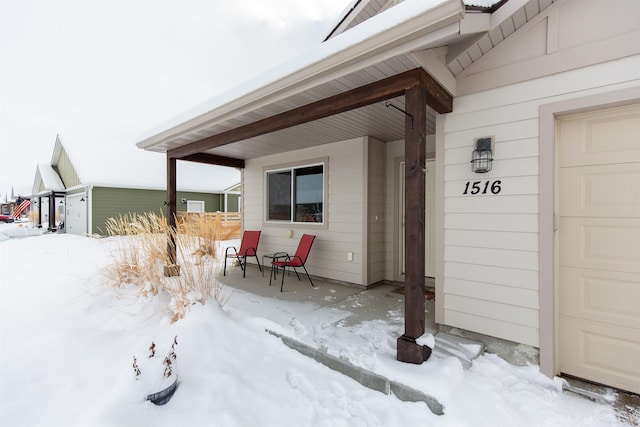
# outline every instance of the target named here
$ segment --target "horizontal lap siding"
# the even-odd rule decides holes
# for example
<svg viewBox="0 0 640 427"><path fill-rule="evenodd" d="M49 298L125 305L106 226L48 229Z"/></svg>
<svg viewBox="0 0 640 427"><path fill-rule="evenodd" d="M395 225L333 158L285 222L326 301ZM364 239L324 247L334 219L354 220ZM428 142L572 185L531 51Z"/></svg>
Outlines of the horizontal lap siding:
<svg viewBox="0 0 640 427"><path fill-rule="evenodd" d="M445 121L444 186L444 210L445 214L444 251L445 324L532 345L538 345L538 233L538 104L530 102L507 105L496 105L485 109L480 99L457 98L453 113L447 116ZM494 135L495 143L493 170L485 174L476 174L470 171L470 159L474 138ZM472 195L468 192L477 181L481 189L488 188L485 194ZM473 103L478 110L472 111L470 106L460 107L461 114L456 114L458 104ZM492 194L491 187L498 181L499 194Z"/></svg>
<svg viewBox="0 0 640 427"><path fill-rule="evenodd" d="M142 215L148 213L152 213L160 215L166 215L166 207L164 202L167 198L166 191L162 190L133 189L129 188L100 187L94 187L92 192L93 196L92 211L92 234L107 235L106 222L109 218L116 218L129 215ZM187 192L179 191L177 195L177 211L187 211L187 205L181 203L182 198L189 200L205 201L205 212L212 212L221 210L220 202L223 197L219 194Z"/></svg>
<svg viewBox="0 0 640 427"><path fill-rule="evenodd" d="M404 141L394 141L385 143L385 155L386 159L385 170L386 175L385 218L385 279L389 281L399 281L398 267L399 247L398 237L400 218L400 210L398 192L398 178L400 161L404 159Z"/></svg>
<svg viewBox="0 0 640 427"><path fill-rule="evenodd" d="M638 58L630 58L618 64L608 63L456 98L453 112L445 116L444 183L444 323L453 326L538 347L539 285L538 227L539 214L539 110L541 105L573 98L622 89L633 84L625 81L633 80L630 69L638 65ZM474 137L495 136L493 171L483 174L472 173L469 167ZM500 179L501 192L497 194L463 195L467 182L480 181L482 189L486 180L493 182Z"/></svg>
<svg viewBox="0 0 640 427"><path fill-rule="evenodd" d="M364 248L365 243L363 219L364 218L365 186L364 177L366 161L364 147L365 139L358 138L352 140L334 143L287 153L247 160L244 172L244 182L242 202L243 220L245 230L263 230L258 251L259 255L279 251L294 253L302 233L317 235L307 265L310 274L337 280L358 284L364 284L363 266L366 255ZM292 163L296 165L322 158L329 158L326 166L327 194L325 201L325 226L286 223L282 224L264 222L265 208L264 171L274 166ZM347 261L347 252L353 252L353 261ZM287 237L287 230L293 230L293 237Z"/></svg>
<svg viewBox="0 0 640 427"><path fill-rule="evenodd" d="M385 250L385 208L386 186L385 163L385 147L383 142L370 138L365 147L368 153L368 167L367 171L368 181L368 191L367 214L368 218L367 235L367 248L368 252L367 263L367 276L366 280L368 285L385 280L385 259L386 255Z"/></svg>
<svg viewBox="0 0 640 427"><path fill-rule="evenodd" d="M497 105L484 111L481 102L476 102L478 111L456 112L464 110L465 98L457 98L454 113L447 116L444 161L444 182L445 242L444 256L445 324L537 346L537 312L538 306L537 289L538 169L538 130L537 107L528 102L519 105L503 106ZM495 148L493 170L486 174L475 174L470 171L470 159L474 137L495 136ZM492 183L500 179L500 194L463 195L468 182L480 181L481 189L487 180Z"/></svg>

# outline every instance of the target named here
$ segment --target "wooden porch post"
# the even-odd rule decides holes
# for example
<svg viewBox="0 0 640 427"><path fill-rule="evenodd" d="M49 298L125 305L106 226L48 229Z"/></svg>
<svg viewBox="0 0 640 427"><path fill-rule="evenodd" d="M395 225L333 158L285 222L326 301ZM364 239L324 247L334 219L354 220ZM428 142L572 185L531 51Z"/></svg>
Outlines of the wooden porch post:
<svg viewBox="0 0 640 427"><path fill-rule="evenodd" d="M55 197L55 193L51 192L48 196L49 203L48 207L49 213L49 219L48 230L51 231L56 231L56 217L55 219L56 214Z"/></svg>
<svg viewBox="0 0 640 427"><path fill-rule="evenodd" d="M41 199L38 195L37 200L37 228L41 228L42 226L42 214L41 203Z"/></svg>
<svg viewBox="0 0 640 427"><path fill-rule="evenodd" d="M167 244L167 253L169 265L165 266L164 271L164 275L168 277L177 276L180 274L180 269L177 264L176 249L176 159L171 157L167 153L167 223L168 227Z"/></svg>
<svg viewBox="0 0 640 427"><path fill-rule="evenodd" d="M405 121L405 255L406 262L405 269L405 332L397 341L397 360L410 363L421 364L430 356L430 348L416 343L416 339L422 336L425 330L425 205L425 179L426 141L426 113L427 89L422 85L417 85L406 91L405 96L405 107L407 115Z"/></svg>

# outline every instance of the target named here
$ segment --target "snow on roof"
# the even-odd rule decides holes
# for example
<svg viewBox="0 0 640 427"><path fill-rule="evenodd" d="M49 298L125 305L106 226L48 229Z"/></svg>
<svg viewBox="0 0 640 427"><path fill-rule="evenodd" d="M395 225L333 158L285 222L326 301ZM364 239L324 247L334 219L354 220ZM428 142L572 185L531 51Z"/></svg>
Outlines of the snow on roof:
<svg viewBox="0 0 640 427"><path fill-rule="evenodd" d="M36 169L36 173L33 185L32 194L36 194L40 193L40 183L42 182L45 191L64 191L65 189L64 185L61 180L59 176L52 166L48 164L38 164Z"/></svg>
<svg viewBox="0 0 640 427"><path fill-rule="evenodd" d="M61 142L82 184L87 185L127 188L156 189L166 190L166 156L163 154L139 150L129 143L117 142L106 144L96 144L80 143L71 139ZM181 191L204 192L223 192L226 188L240 182L240 173L237 169L233 168L188 162L177 162L177 189Z"/></svg>
<svg viewBox="0 0 640 427"><path fill-rule="evenodd" d="M473 6L477 7L488 8L488 9L492 7L496 4L501 2L503 0L465 0L463 1L466 7L467 6Z"/></svg>
<svg viewBox="0 0 640 427"><path fill-rule="evenodd" d="M268 94L276 90L270 86L285 80L289 77L295 77L303 70L307 70L311 73L322 73L327 67L321 67L317 70L312 69L314 65L321 65L327 58L334 57L347 62L350 58L342 59L339 55L349 49L361 44L365 41L426 13L445 3L451 3L453 0L405 0L400 4L366 21L350 30L311 48L306 53L276 67L261 73L254 78L234 88L190 109L179 115L159 125L142 136L136 146L146 149L155 143L154 139L158 137L164 132L209 113L214 114L225 107L233 108L234 101L240 100L253 94L260 96L257 92L263 88ZM300 83L298 80L288 84Z"/></svg>
<svg viewBox="0 0 640 427"><path fill-rule="evenodd" d="M364 21L388 9L389 2L376 5L381 9L373 9L370 1L366 0L364 6L360 3L364 0L351 0L351 2L344 8L342 13L337 17L333 25L329 26L330 30L325 39L325 41L336 35L348 30L348 28L340 31L336 33L343 22L349 18L349 16L355 13L358 15L362 14L366 15ZM489 11L493 6L509 0L464 0L462 3L467 7L473 8L486 9ZM404 0L398 0L397 3L400 3ZM352 19L357 18L354 15Z"/></svg>

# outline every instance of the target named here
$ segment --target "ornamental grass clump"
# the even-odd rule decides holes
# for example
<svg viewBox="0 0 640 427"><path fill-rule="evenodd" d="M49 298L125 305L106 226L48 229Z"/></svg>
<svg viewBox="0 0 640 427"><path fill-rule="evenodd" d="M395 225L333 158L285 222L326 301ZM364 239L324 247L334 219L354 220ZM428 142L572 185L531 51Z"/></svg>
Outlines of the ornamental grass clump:
<svg viewBox="0 0 640 427"><path fill-rule="evenodd" d="M215 258L217 241L222 234L219 219L198 217L180 224L177 229L168 227L166 220L163 216L151 213L141 215L132 214L108 219L107 224L107 232L115 242L115 249L112 253L113 262L107 269L107 275L115 286L134 284L142 295L147 296L165 292L171 297L169 307L173 313L172 320L175 321L185 316L191 305L197 302L204 304L211 295L220 306L225 305L227 298L223 286L215 277L216 269L218 264ZM170 264L167 253L167 242L175 242L176 261L180 267L180 276L164 277L164 267Z"/></svg>
<svg viewBox="0 0 640 427"><path fill-rule="evenodd" d="M201 258L207 255L212 257L216 257L216 242L220 240L221 221L218 215L214 216L195 214L191 214L187 216L186 220L178 224L178 236L184 240L184 245L193 251L192 254Z"/></svg>
<svg viewBox="0 0 640 427"><path fill-rule="evenodd" d="M155 295L159 293L162 282L163 272L162 267L167 264L166 239L167 222L163 216L152 213L146 213L141 215L129 214L115 218L109 218L106 222L106 233L113 238L116 244L112 254L114 261L107 269L107 275L112 281L114 285L133 284L139 287L142 294L147 295Z"/></svg>

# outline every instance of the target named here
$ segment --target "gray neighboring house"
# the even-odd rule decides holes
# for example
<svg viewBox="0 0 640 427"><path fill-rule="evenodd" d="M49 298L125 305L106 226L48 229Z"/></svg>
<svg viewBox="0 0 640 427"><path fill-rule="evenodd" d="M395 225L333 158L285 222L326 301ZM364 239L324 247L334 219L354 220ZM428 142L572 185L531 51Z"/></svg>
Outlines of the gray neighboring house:
<svg viewBox="0 0 640 427"><path fill-rule="evenodd" d="M108 218L131 213L141 214L146 212L165 213L166 188L166 167L163 157L150 153L140 156L140 150L125 150L102 157L97 153L63 142L57 136L50 164L41 164L37 166L32 192L32 218L36 225L72 234L85 235L106 235L105 223ZM180 201L177 211L210 212L238 212L240 196L239 189L240 172L231 168L215 167L209 165L187 164L185 168L178 195Z"/></svg>
<svg viewBox="0 0 640 427"><path fill-rule="evenodd" d="M243 168L243 227L262 230L261 251L293 251L302 232L318 235L307 268L311 274L367 287L384 281L405 285L405 334L398 339L398 359L421 364L416 340L424 329L424 281L435 287L436 322L445 330L492 342L497 339L536 355L542 371L549 376L564 373L640 394L640 73L640 2L636 0L505 0L488 7L473 6L473 1L353 0L327 39L303 56L192 112L188 119L175 120L138 143L138 148L165 153L171 169L174 161L196 158ZM299 183L305 190L298 194L289 190Z"/></svg>

